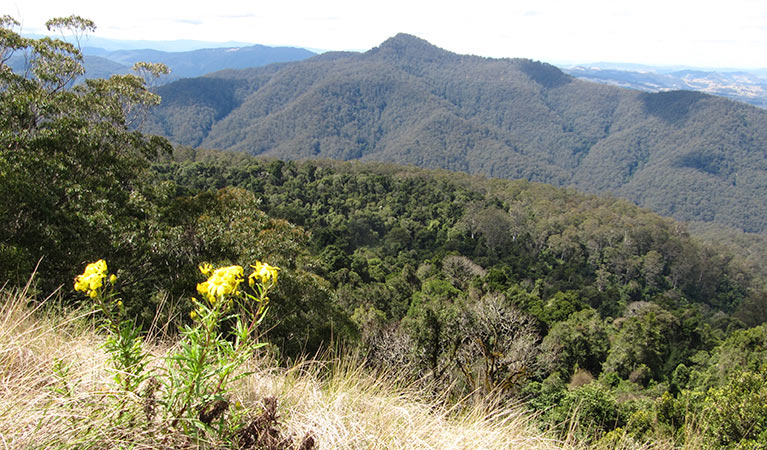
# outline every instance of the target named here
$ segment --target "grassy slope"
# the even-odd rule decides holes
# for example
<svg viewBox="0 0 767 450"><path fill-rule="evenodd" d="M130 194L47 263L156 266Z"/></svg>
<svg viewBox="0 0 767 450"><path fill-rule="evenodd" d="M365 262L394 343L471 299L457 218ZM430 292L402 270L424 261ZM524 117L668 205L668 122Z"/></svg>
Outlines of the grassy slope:
<svg viewBox="0 0 767 450"><path fill-rule="evenodd" d="M263 397L277 396L285 434L301 437L311 432L322 449L509 449L562 449L575 447L549 438L534 429L532 420L518 407L491 412L480 406L451 409L440 401L424 401L414 389L394 381L392 376L372 376L364 372L358 362L349 359L321 363L309 360L284 370L262 361L252 361L253 374L241 383L234 396L246 407L258 413ZM28 309L29 299L25 292L5 288L0 293L0 449L50 448L193 448L180 436L159 427L112 426L120 410L107 406L106 397L123 395L114 391L107 369L107 358L100 346L104 339L93 331L86 316L78 312L50 313L46 307L35 311ZM152 353L161 356L168 348L155 344Z"/></svg>

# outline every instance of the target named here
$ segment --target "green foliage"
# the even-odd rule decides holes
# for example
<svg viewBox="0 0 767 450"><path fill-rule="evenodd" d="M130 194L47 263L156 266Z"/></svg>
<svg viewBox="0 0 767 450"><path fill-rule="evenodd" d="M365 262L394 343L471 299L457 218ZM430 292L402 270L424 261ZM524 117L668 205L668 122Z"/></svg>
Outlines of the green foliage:
<svg viewBox="0 0 767 450"><path fill-rule="evenodd" d="M86 293L93 301L104 322L104 329L108 334L105 347L115 368L114 380L122 391L115 395L123 411L144 408L144 426L157 426L156 419L161 427L180 431L198 443L217 442L229 448L237 448L236 431L243 426L244 412L232 405L229 396L232 382L249 374L241 368L266 343L258 342L257 328L266 314L269 299L267 295L277 282L277 268L257 262L246 283L242 266L232 266L215 269L208 264L200 265L200 271L211 277L196 288L203 297L202 301L193 300L196 308L190 313L194 323L184 327L177 345L169 351L164 371L146 370L151 361L144 349L140 329L133 320L126 317L122 301L117 299L114 289L115 277L108 275L106 263L102 260L87 266L85 272L75 279L75 289ZM140 398L138 390L143 385L152 393L145 399ZM140 420L134 416L125 417L121 414L115 420ZM223 326L227 323L235 324L227 331ZM252 291L248 291L241 284L249 285Z"/></svg>
<svg viewBox="0 0 767 450"><path fill-rule="evenodd" d="M704 402L704 408L708 432L714 443L724 448L743 449L763 448L767 443L767 370L764 366L761 370L754 372L746 370L733 373L726 383L720 387L710 390Z"/></svg>
<svg viewBox="0 0 767 450"><path fill-rule="evenodd" d="M372 364L413 364L405 371L456 383L457 389L488 391L504 384L504 377L513 372L499 363L515 346L496 338L485 341L478 335L492 315L474 311L482 299L503 297L503 308L517 309L538 320L532 324L536 334L544 339L544 354L538 355L508 392L519 392L528 381L543 379L557 370L567 380L578 369L603 378L605 366L614 374L613 387L628 379L651 388L660 382L673 382L677 393L694 377L674 372L680 364L698 368L692 358L711 350L728 326L714 314L718 307L731 312L753 281L740 267L707 246L694 241L679 226L618 200L597 198L523 182L509 182L378 165L259 161L232 154L186 150L177 152L178 160L154 165L156 179L198 189L230 185L241 186L255 193L266 216L275 215L299 221L310 233L303 242L317 257L306 259L317 275L328 280L328 301L318 301L315 305L332 305L341 316L353 317L357 328L344 335L361 339ZM488 247L482 227L471 227L477 213L486 210L508 214L511 238ZM175 217L196 209L183 206ZM307 305L306 322L315 317ZM704 273L703 282L687 281ZM284 305L296 303L287 297Z"/></svg>
<svg viewBox="0 0 767 450"><path fill-rule="evenodd" d="M692 91L644 93L576 80L548 64L522 59L491 59L450 53L412 36L399 34L367 52L325 55L286 65L225 72L166 85L159 91L167 102L154 112L149 128L181 144L267 155L284 159L322 158L383 161L571 186L590 192L615 193L663 214L683 220L713 222L753 232L763 232L767 209L761 200L765 192L765 169L762 150L767 142L767 111L746 105ZM501 235L490 232L490 249ZM498 219L492 222L499 230L509 225ZM561 247L562 252L578 251L577 247ZM490 217L494 209L478 209Z"/></svg>
<svg viewBox="0 0 767 450"><path fill-rule="evenodd" d="M455 288L446 281L433 279L425 282L419 292L415 293L409 310L403 324L413 337L416 350L420 355L435 379L442 380L454 362L450 360L449 355L460 339L457 327L458 318L465 301L463 292Z"/></svg>
<svg viewBox="0 0 767 450"><path fill-rule="evenodd" d="M573 314L566 320L556 323L549 331L542 343L543 351L550 354L555 361L551 371L557 371L566 377L572 376L577 366L584 369L597 377L600 373L604 362L607 356L610 345L608 337L607 328L593 309L586 309Z"/></svg>
<svg viewBox="0 0 767 450"><path fill-rule="evenodd" d="M585 436L599 436L602 432L612 430L625 424L626 419L616 399L609 389L598 383L592 383L566 391L560 403L551 412L551 420L555 423L567 424L575 422Z"/></svg>
<svg viewBox="0 0 767 450"><path fill-rule="evenodd" d="M6 16L0 37L0 53L5 58L16 52L27 52L29 65L24 73L15 73L0 62L0 217L4 225L0 231L1 255L10 259L10 264L0 264L0 278L18 280L25 278L42 258L38 270L45 288L51 289L66 282L71 261L86 261L95 253L118 257L125 250L124 239L144 216L133 207L141 196L140 175L150 159L160 152L169 150L169 144L163 139L144 135L133 129L133 121L140 118L140 109L159 103L159 98L147 90L142 80L134 75L116 76L107 80L91 80L72 85L82 73L82 55L76 45L59 39L43 38L38 40L22 38L13 30L14 22ZM79 34L93 29L93 22L73 16L49 21L48 28Z"/></svg>
<svg viewBox="0 0 767 450"><path fill-rule="evenodd" d="M702 373L697 373L694 380L695 384L704 389L715 385L719 385L725 382L741 371L746 370L754 372L758 372L761 367L767 363L767 324L749 329L735 331L723 342L713 350L708 366L708 370Z"/></svg>
<svg viewBox="0 0 767 450"><path fill-rule="evenodd" d="M583 309L584 305L579 297L577 292L571 291L566 292L558 292L548 299L543 307L541 318L546 324L552 324L563 321L579 310Z"/></svg>
<svg viewBox="0 0 767 450"><path fill-rule="evenodd" d="M633 374L644 382L649 381L648 376L657 380L662 378L664 363L670 354L672 341L678 326L677 320L669 313L656 305L648 304L644 305L633 305L634 312L629 316L621 320L605 364L605 370L617 372L624 380ZM644 371L649 371L645 376Z"/></svg>

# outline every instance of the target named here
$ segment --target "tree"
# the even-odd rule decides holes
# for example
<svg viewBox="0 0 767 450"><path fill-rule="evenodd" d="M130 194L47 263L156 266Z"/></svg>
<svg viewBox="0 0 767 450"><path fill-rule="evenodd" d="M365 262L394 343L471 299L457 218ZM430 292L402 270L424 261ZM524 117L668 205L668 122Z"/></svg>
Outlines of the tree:
<svg viewBox="0 0 767 450"><path fill-rule="evenodd" d="M461 338L457 325L465 294L454 287L447 281L435 279L425 281L420 291L414 294L407 316L403 320L403 325L409 333L414 344L416 352L424 363L424 369L433 379L441 381L453 365L453 361L450 355Z"/></svg>
<svg viewBox="0 0 767 450"><path fill-rule="evenodd" d="M131 242L123 237L140 227L139 222L146 215L144 200L148 193L141 181L141 172L158 152L171 150L166 139L141 134L134 126L144 108L158 104L160 99L146 88L144 79L135 75L120 75L106 79L78 80L84 72L82 54L77 44L81 35L95 29L93 22L77 16L53 19L45 23L49 30L74 36L74 44L62 39L30 39L20 36L15 30L20 24L9 16L0 17L0 221L0 280L20 281L27 278L37 262L41 261L37 277L49 288L69 282L71 266L99 256L116 260L131 257ZM15 73L6 63L16 53L23 53L28 61L25 70ZM158 73L164 70L161 66L144 65L143 71Z"/></svg>
<svg viewBox="0 0 767 450"><path fill-rule="evenodd" d="M608 335L604 324L594 309L588 308L573 314L566 320L555 324L543 340L543 353L551 354L554 360L553 370L561 372L563 376L570 377L577 366L586 370L596 376L601 372L601 367L607 356L609 347Z"/></svg>
<svg viewBox="0 0 767 450"><path fill-rule="evenodd" d="M536 331L534 319L513 306L502 294L488 294L465 308L460 317L458 324L461 341L455 353L456 364L464 376L468 386L474 391L483 394L494 392L515 392L538 371L540 337Z"/></svg>
<svg viewBox="0 0 767 450"><path fill-rule="evenodd" d="M512 236L510 231L512 224L511 219L507 213L497 208L484 207L480 204L472 204L467 209L461 222L467 233L469 233L472 239L482 236L485 244L490 251L495 252L499 250L511 240Z"/></svg>
<svg viewBox="0 0 767 450"><path fill-rule="evenodd" d="M651 376L657 380L661 379L663 366L671 351L671 344L678 332L679 326L678 319L664 309L655 304L642 302L636 302L629 305L626 317L618 320L618 330L611 340L611 347L603 369L609 372L615 372L623 378L628 378L634 372L643 372L649 369Z"/></svg>
<svg viewBox="0 0 767 450"><path fill-rule="evenodd" d="M732 374L724 385L709 390L704 402L705 417L709 426L707 431L711 440L723 448L752 449L763 448L767 442L767 365L757 371L742 370Z"/></svg>

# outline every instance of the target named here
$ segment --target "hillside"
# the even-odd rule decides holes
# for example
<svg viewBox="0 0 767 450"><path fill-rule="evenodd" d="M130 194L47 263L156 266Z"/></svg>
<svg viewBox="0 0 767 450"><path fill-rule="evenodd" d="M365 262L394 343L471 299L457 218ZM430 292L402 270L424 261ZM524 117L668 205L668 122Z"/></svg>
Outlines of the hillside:
<svg viewBox="0 0 767 450"><path fill-rule="evenodd" d="M767 112L718 97L684 91L645 93L576 80L550 65L522 59L494 59L459 55L443 50L413 36L398 35L366 53L328 53L295 63L219 73L166 85L157 91L165 99L150 119L146 130L164 135L179 144L237 151L288 159L315 158L375 160L544 182L591 192L614 193L677 219L718 223L754 232L765 231L767 207L762 201L767 184L765 153L767 146Z"/></svg>
<svg viewBox="0 0 767 450"><path fill-rule="evenodd" d="M461 408L435 400L428 400L389 373L370 374L352 357L332 362L303 360L288 368L281 368L268 358L257 357L247 360L248 375L225 394L239 405L228 421L238 425L262 415L271 397L279 413L268 430L282 440L279 444L253 446L236 438L243 433L212 432L211 427L197 435L171 426L160 414L163 410L157 405L157 411L147 409L146 390L139 395L122 391L113 382L114 369L105 348L108 338L94 329L77 311L52 314L23 306L36 300L3 287L0 294L0 376L4 380L0 396L0 429L4 450L76 448L175 450L181 448L192 450L223 449L337 449L341 450L394 449L475 448L480 444L484 449L573 450L578 448L537 429L528 414L518 404L488 415L486 405L465 405ZM173 351L163 342L146 342L149 357L154 361L153 378L162 376L161 361ZM315 445L297 446L305 436L310 436Z"/></svg>

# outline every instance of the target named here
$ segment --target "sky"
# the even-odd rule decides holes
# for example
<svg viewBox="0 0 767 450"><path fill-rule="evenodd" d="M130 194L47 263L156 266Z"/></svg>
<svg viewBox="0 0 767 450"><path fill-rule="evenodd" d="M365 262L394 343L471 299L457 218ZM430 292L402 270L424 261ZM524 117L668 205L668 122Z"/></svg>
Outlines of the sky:
<svg viewBox="0 0 767 450"><path fill-rule="evenodd" d="M112 39L234 41L274 46L294 46L325 50L367 50L400 32L412 34L453 52L491 57L522 57L558 64L607 62L714 68L767 68L767 0L702 1L698 0L462 0L388 0L382 3L359 0L237 0L200 1L190 0L136 0L117 2L98 0L0 0L0 15L9 14L23 23L22 33L39 33L45 31L44 22L51 17L75 14L94 20L97 26L95 36Z"/></svg>

